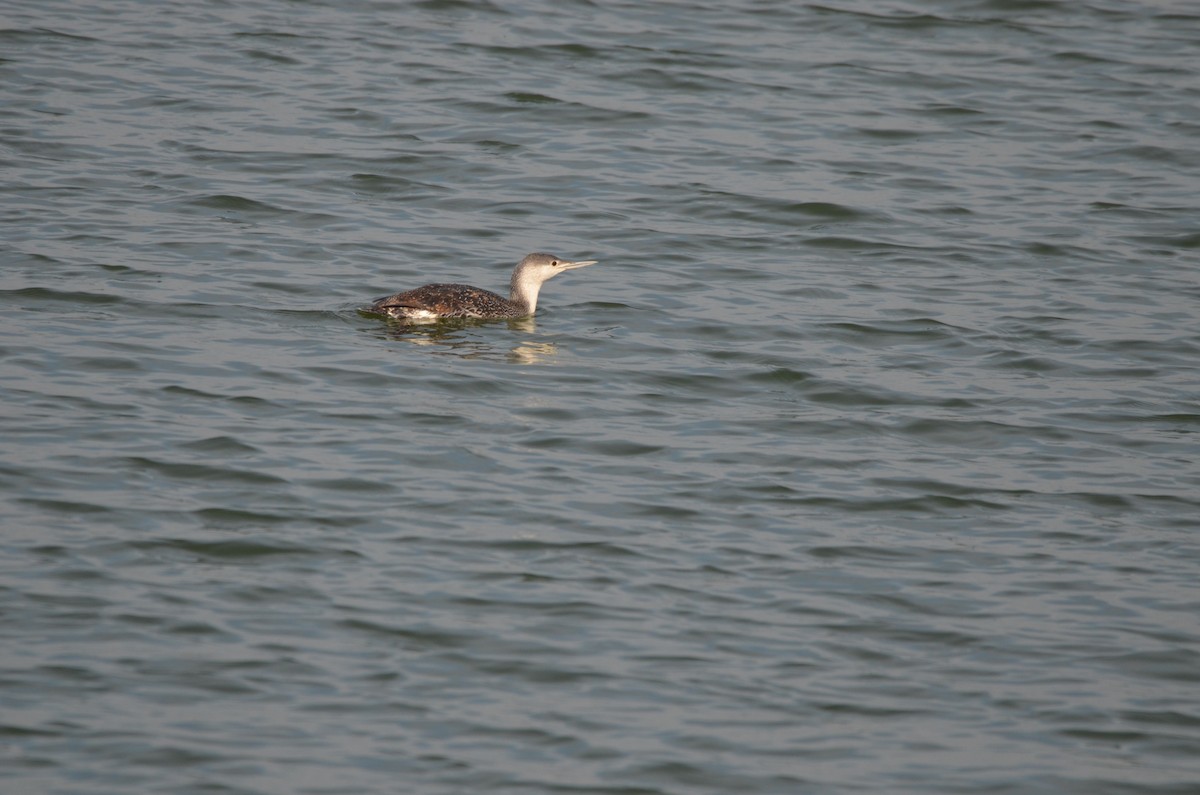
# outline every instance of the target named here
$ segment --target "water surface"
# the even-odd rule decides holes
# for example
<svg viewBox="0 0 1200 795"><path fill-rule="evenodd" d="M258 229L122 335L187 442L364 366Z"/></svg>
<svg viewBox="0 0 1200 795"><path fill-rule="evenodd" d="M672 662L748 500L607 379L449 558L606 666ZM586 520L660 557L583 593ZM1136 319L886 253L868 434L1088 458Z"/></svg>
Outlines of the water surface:
<svg viewBox="0 0 1200 795"><path fill-rule="evenodd" d="M1185 2L656 3L422 2L127 3L0 5L0 435L0 789L23 793L852 793L1186 793L1200 788L1199 234L1200 14ZM601 263L547 284L535 320L403 328L354 311L374 297L435 280L501 289L517 259L535 249Z"/></svg>

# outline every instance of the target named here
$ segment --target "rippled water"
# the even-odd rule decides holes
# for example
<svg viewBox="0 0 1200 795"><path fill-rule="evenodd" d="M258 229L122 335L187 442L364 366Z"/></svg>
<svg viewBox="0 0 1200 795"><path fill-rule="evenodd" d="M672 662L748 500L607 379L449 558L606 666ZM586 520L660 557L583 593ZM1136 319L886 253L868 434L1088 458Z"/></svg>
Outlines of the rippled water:
<svg viewBox="0 0 1200 795"><path fill-rule="evenodd" d="M477 2L192 2L0 3L0 434L0 789L7 793L1196 793L1200 787L1200 254L1200 13L1192 2L626 3ZM521 255L538 249L601 262L547 284L535 320L403 328L354 311L373 297L429 281L465 281L498 290Z"/></svg>

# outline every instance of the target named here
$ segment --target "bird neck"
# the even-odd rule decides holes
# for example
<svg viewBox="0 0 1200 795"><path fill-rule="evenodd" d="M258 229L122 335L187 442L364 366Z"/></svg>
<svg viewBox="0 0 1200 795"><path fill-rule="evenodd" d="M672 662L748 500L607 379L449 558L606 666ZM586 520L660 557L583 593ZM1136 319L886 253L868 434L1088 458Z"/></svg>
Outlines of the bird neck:
<svg viewBox="0 0 1200 795"><path fill-rule="evenodd" d="M533 314L536 308L539 293L542 281L531 277L528 272L518 267L513 273L510 282L510 301L520 306L528 314Z"/></svg>

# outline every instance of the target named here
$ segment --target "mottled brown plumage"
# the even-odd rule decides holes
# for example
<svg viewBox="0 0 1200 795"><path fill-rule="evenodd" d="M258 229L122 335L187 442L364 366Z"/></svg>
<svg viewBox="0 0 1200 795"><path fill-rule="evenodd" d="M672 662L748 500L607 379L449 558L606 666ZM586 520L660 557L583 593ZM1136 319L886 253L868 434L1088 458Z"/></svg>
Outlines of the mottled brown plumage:
<svg viewBox="0 0 1200 795"><path fill-rule="evenodd" d="M517 318L531 315L535 312L540 288L545 281L564 271L592 264L596 261L567 261L550 254L534 253L525 257L514 270L510 282L510 295L507 299L496 293L463 284L431 284L375 300L367 311L405 319L469 318Z"/></svg>
<svg viewBox="0 0 1200 795"><path fill-rule="evenodd" d="M405 313L429 312L439 317L518 317L529 314L513 306L511 301L493 292L463 284L430 284L378 300L373 304L374 308L395 316L411 316Z"/></svg>

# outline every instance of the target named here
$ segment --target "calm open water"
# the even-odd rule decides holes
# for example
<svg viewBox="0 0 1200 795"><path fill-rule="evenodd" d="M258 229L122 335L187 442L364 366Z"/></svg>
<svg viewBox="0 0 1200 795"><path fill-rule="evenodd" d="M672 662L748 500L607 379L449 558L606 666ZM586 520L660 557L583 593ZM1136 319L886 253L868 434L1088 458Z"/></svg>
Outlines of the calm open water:
<svg viewBox="0 0 1200 795"><path fill-rule="evenodd" d="M804 2L259 1L0 2L0 17L0 789L3 793L689 795L693 793L1200 793L1200 7L1187 0ZM370 298L430 281L465 281L498 290L521 255L538 249L602 262L547 284L536 321L404 328L356 313Z"/></svg>

